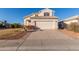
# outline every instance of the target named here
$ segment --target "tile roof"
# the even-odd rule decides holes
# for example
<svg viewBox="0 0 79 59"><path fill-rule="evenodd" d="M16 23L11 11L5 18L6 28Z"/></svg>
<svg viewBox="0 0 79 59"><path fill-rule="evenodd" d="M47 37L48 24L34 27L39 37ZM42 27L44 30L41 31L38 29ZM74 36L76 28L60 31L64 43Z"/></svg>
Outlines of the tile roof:
<svg viewBox="0 0 79 59"><path fill-rule="evenodd" d="M73 16L71 17L70 17L64 20L65 21L75 20L79 20L79 16Z"/></svg>

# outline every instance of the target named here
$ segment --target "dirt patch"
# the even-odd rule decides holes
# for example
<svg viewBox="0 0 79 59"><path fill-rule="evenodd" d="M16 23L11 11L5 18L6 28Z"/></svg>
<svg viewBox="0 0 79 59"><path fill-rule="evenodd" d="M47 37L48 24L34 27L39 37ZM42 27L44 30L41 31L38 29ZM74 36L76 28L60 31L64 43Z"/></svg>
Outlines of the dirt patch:
<svg viewBox="0 0 79 59"><path fill-rule="evenodd" d="M8 40L7 39L13 40L14 39L19 39L23 37L23 36L27 34L27 32L20 28L21 29L10 29L0 30L0 40L4 39Z"/></svg>
<svg viewBox="0 0 79 59"><path fill-rule="evenodd" d="M67 35L75 38L79 38L79 33L71 31L65 29L63 30L59 30L61 31Z"/></svg>

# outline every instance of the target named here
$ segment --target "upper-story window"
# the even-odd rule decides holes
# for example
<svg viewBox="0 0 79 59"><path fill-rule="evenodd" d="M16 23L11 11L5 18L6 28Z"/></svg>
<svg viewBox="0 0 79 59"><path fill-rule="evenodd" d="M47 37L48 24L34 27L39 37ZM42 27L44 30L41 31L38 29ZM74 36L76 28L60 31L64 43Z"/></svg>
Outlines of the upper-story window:
<svg viewBox="0 0 79 59"><path fill-rule="evenodd" d="M45 12L44 15L45 16L49 16L50 15L49 12Z"/></svg>

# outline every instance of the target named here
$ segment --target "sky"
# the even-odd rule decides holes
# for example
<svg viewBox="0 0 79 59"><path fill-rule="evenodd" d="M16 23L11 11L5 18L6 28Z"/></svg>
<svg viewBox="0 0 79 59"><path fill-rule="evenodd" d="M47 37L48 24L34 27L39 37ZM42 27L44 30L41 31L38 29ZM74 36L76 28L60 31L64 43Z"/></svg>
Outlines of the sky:
<svg viewBox="0 0 79 59"><path fill-rule="evenodd" d="M0 20L5 21L3 20L7 20L8 23L19 23L23 24L23 20L24 16L30 15L31 13L35 13L45 8L0 8ZM79 15L79 8L49 8L55 11L55 16L56 16L60 19L58 20L63 20L67 18L72 16Z"/></svg>

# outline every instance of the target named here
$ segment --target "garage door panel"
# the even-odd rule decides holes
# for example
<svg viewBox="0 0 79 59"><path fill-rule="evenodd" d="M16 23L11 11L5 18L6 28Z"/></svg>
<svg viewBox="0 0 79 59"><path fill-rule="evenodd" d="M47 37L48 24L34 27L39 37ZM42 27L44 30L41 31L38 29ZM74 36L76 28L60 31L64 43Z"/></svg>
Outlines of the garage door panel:
<svg viewBox="0 0 79 59"><path fill-rule="evenodd" d="M41 29L54 29L55 27L55 22L36 22L36 26Z"/></svg>

